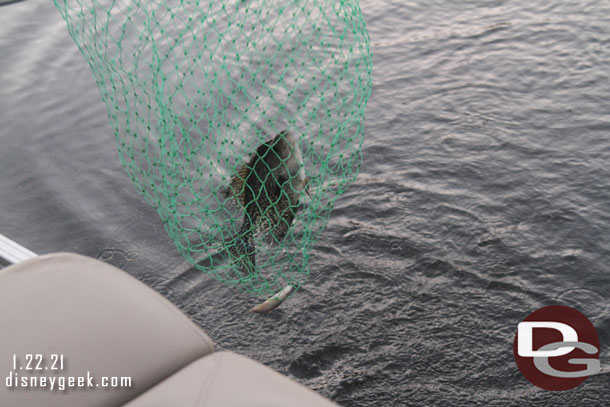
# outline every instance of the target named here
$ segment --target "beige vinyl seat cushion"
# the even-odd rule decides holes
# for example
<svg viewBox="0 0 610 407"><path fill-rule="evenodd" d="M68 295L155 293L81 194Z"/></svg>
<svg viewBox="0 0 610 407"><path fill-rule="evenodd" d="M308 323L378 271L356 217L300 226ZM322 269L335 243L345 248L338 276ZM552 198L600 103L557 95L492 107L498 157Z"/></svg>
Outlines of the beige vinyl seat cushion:
<svg viewBox="0 0 610 407"><path fill-rule="evenodd" d="M97 381L103 376L131 377L131 386L124 388L75 388L52 392L47 388L7 388L5 381L6 375L0 375L0 406L49 407L57 406L108 407L127 405L131 407L156 406L160 407L291 406L331 406L335 405L308 389L256 362L229 352L214 353L214 345L208 336L172 304L156 292L121 270L100 261L76 254L58 253L37 257L0 270L0 370L8 374L13 368L14 354L24 368L26 354L42 354L47 368L52 354L64 356L64 369L60 371L28 371L17 368L12 375L86 376L88 371Z"/></svg>
<svg viewBox="0 0 610 407"><path fill-rule="evenodd" d="M222 351L199 359L131 402L125 407L155 407L178 406L201 407L335 407L337 406L311 390L296 383L272 369L246 357L230 352Z"/></svg>

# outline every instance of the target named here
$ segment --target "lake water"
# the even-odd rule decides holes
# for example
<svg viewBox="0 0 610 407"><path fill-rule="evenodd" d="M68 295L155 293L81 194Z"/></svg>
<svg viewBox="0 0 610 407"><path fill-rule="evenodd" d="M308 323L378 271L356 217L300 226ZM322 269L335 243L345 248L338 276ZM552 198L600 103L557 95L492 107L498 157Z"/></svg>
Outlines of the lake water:
<svg viewBox="0 0 610 407"><path fill-rule="evenodd" d="M358 179L338 201L325 232L311 254L309 283L278 309L267 316L244 314L254 300L201 274L183 273L188 267L169 240L155 211L138 195L120 165L106 113L90 71L51 1L32 0L0 7L0 232L38 253L70 251L96 257L123 268L177 305L208 333L219 347L252 357L345 406L490 405L606 406L610 404L610 374L599 374L568 392L547 392L532 386L517 370L511 350L517 323L538 307L557 303L576 307L595 324L600 338L602 368L610 365L610 11L610 3L601 1L361 1L374 55L372 95L367 108L363 162Z"/></svg>

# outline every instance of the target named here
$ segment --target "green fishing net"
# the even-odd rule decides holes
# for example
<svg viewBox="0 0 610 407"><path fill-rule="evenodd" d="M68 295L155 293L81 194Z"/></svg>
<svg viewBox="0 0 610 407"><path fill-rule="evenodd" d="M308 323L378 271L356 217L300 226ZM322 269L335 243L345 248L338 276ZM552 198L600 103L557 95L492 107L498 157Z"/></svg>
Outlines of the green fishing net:
<svg viewBox="0 0 610 407"><path fill-rule="evenodd" d="M69 31L92 70L116 137L120 160L138 191L155 207L178 250L192 265L221 281L258 296L273 293L287 285L301 286L309 274L308 254L326 224L335 200L357 176L364 128L364 109L370 94L372 63L368 36L357 0L54 0ZM279 142L288 137L289 155L278 153ZM293 172L295 162L303 169Z"/></svg>

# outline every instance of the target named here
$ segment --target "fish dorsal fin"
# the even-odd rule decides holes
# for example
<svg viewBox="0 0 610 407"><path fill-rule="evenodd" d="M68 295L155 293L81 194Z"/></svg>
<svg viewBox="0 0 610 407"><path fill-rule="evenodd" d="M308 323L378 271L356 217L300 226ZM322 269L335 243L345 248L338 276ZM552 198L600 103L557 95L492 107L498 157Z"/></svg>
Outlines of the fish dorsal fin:
<svg viewBox="0 0 610 407"><path fill-rule="evenodd" d="M230 184L230 190L233 196L239 204L243 207L245 207L245 184L249 171L248 165L244 164L237 168L237 174L231 179Z"/></svg>

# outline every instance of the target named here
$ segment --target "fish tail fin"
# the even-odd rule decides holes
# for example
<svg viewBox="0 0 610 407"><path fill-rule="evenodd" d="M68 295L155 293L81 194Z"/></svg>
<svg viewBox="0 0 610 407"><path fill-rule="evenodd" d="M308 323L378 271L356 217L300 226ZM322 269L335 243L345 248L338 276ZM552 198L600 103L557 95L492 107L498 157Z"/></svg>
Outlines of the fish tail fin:
<svg viewBox="0 0 610 407"><path fill-rule="evenodd" d="M227 247L233 262L237 265L240 271L247 277L255 275L256 273L255 246L253 232L249 230L241 233L234 239L232 244Z"/></svg>
<svg viewBox="0 0 610 407"><path fill-rule="evenodd" d="M228 261L237 266L241 274L240 278L246 278L256 274L255 249L254 237L251 230L242 231L237 236L224 242L221 249L213 254L197 262L198 265L207 268L211 268L220 266Z"/></svg>

